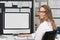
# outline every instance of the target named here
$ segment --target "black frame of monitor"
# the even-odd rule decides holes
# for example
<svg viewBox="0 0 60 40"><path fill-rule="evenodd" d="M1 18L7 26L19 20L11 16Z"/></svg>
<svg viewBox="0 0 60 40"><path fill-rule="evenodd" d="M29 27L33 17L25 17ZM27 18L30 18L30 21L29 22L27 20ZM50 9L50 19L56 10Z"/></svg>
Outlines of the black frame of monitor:
<svg viewBox="0 0 60 40"><path fill-rule="evenodd" d="M31 19L30 21L29 19L30 26L29 24L30 28L30 33L33 33L34 31L34 20L33 15L34 17L33 12L33 0L0 0L1 1L32 1L32 3L31 14L28 15L32 17L30 17ZM3 14L2 12L3 15L2 24L3 22L2 26L3 28L1 33L0 34L4 34L3 31L4 28L5 30L4 26L5 28L5 12L4 14L5 10L5 7L1 7L3 8ZM5 4L3 3L2 3L3 5ZM1 4L1 3L0 2L0 4Z"/></svg>

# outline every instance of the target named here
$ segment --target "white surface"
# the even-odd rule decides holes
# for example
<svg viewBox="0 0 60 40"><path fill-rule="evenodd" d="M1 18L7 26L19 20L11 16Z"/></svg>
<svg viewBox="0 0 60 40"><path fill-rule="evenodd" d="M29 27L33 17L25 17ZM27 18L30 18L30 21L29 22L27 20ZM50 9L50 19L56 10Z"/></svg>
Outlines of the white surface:
<svg viewBox="0 0 60 40"><path fill-rule="evenodd" d="M8 39L4 36L0 36L0 40L6 40Z"/></svg>
<svg viewBox="0 0 60 40"><path fill-rule="evenodd" d="M52 8L60 8L60 0L48 0L48 5Z"/></svg>
<svg viewBox="0 0 60 40"><path fill-rule="evenodd" d="M4 1L0 1L0 3L5 3L5 7L12 7L12 3L14 5L18 5L18 7L28 7L32 8L32 1L17 1L19 2L15 1L14 2L12 1L7 1L9 2Z"/></svg>
<svg viewBox="0 0 60 40"><path fill-rule="evenodd" d="M0 38L0 40L8 40L5 38Z"/></svg>
<svg viewBox="0 0 60 40"><path fill-rule="evenodd" d="M20 8L21 12L29 12L30 14L30 9L28 8L21 8L21 10Z"/></svg>
<svg viewBox="0 0 60 40"><path fill-rule="evenodd" d="M12 2L5 2L5 7L12 7Z"/></svg>
<svg viewBox="0 0 60 40"><path fill-rule="evenodd" d="M30 29L25 29L27 30L3 30L3 33L9 33L10 35L10 33L14 34L25 33L30 33Z"/></svg>
<svg viewBox="0 0 60 40"><path fill-rule="evenodd" d="M5 13L5 28L29 28L29 14L27 13Z"/></svg>
<svg viewBox="0 0 60 40"><path fill-rule="evenodd" d="M52 9L52 13L53 17L60 17L60 9Z"/></svg>
<svg viewBox="0 0 60 40"><path fill-rule="evenodd" d="M0 37L1 40L4 38L6 38L4 40L7 38L7 40L10 40L21 39L19 40L23 39L21 40L25 39L28 40L26 39L27 37L23 38L11 35L3 35L1 36ZM57 34L57 39L54 40L60 40L60 34ZM3 38L3 36L4 36L4 37ZM28 39L29 39L30 38L28 38Z"/></svg>
<svg viewBox="0 0 60 40"><path fill-rule="evenodd" d="M5 12L19 12L19 9L17 8L5 8Z"/></svg>
<svg viewBox="0 0 60 40"><path fill-rule="evenodd" d="M4 40L14 40L14 36L12 35L2 35L0 38L3 40L3 38L6 38ZM2 36L3 36L3 37L2 38Z"/></svg>
<svg viewBox="0 0 60 40"><path fill-rule="evenodd" d="M32 8L32 1L21 1L18 3L18 7L28 7Z"/></svg>
<svg viewBox="0 0 60 40"><path fill-rule="evenodd" d="M6 3L6 1L0 1L0 3Z"/></svg>
<svg viewBox="0 0 60 40"><path fill-rule="evenodd" d="M56 26L59 26L60 28L60 19L54 19L54 20L56 24Z"/></svg>
<svg viewBox="0 0 60 40"><path fill-rule="evenodd" d="M55 37L58 37L54 39L56 40L60 40L60 34L56 34L58 35Z"/></svg>
<svg viewBox="0 0 60 40"><path fill-rule="evenodd" d="M13 5L18 5L18 1L13 1L13 3L12 1Z"/></svg>

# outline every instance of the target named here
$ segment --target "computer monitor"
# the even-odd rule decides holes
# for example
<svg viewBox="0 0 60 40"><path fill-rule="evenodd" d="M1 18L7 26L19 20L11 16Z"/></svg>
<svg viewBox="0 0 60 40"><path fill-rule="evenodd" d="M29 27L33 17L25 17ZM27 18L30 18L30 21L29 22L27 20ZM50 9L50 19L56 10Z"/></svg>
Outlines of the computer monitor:
<svg viewBox="0 0 60 40"><path fill-rule="evenodd" d="M30 31L29 27L30 29L29 24L30 26L29 21L29 13L5 13L5 28L4 26L5 30L4 28L3 32L9 34L10 33L14 34L23 33L30 33ZM23 30L22 31L22 29L23 29Z"/></svg>

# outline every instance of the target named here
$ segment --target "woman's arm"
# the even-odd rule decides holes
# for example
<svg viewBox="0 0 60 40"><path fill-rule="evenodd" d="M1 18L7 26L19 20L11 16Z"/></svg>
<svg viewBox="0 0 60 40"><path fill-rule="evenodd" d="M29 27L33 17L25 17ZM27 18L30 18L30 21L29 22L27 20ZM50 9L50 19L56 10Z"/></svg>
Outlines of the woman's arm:
<svg viewBox="0 0 60 40"><path fill-rule="evenodd" d="M33 37L34 38L35 37L35 33L31 33L33 34L18 34L18 37Z"/></svg>
<svg viewBox="0 0 60 40"><path fill-rule="evenodd" d="M32 34L18 34L18 37L32 37Z"/></svg>

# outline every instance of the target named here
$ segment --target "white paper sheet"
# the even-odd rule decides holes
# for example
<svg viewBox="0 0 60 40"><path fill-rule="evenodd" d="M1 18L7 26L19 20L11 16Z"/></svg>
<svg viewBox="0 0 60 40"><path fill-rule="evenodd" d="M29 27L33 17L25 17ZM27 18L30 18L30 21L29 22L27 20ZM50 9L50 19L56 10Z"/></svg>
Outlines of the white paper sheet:
<svg viewBox="0 0 60 40"><path fill-rule="evenodd" d="M52 9L52 13L53 17L60 17L60 9Z"/></svg>
<svg viewBox="0 0 60 40"><path fill-rule="evenodd" d="M19 12L19 9L17 8L5 8L5 12Z"/></svg>
<svg viewBox="0 0 60 40"><path fill-rule="evenodd" d="M30 14L30 9L28 8L21 8L21 12L29 12Z"/></svg>
<svg viewBox="0 0 60 40"><path fill-rule="evenodd" d="M27 13L5 13L5 28L29 28L29 14Z"/></svg>
<svg viewBox="0 0 60 40"><path fill-rule="evenodd" d="M60 0L48 0L48 5L52 8L60 8Z"/></svg>

